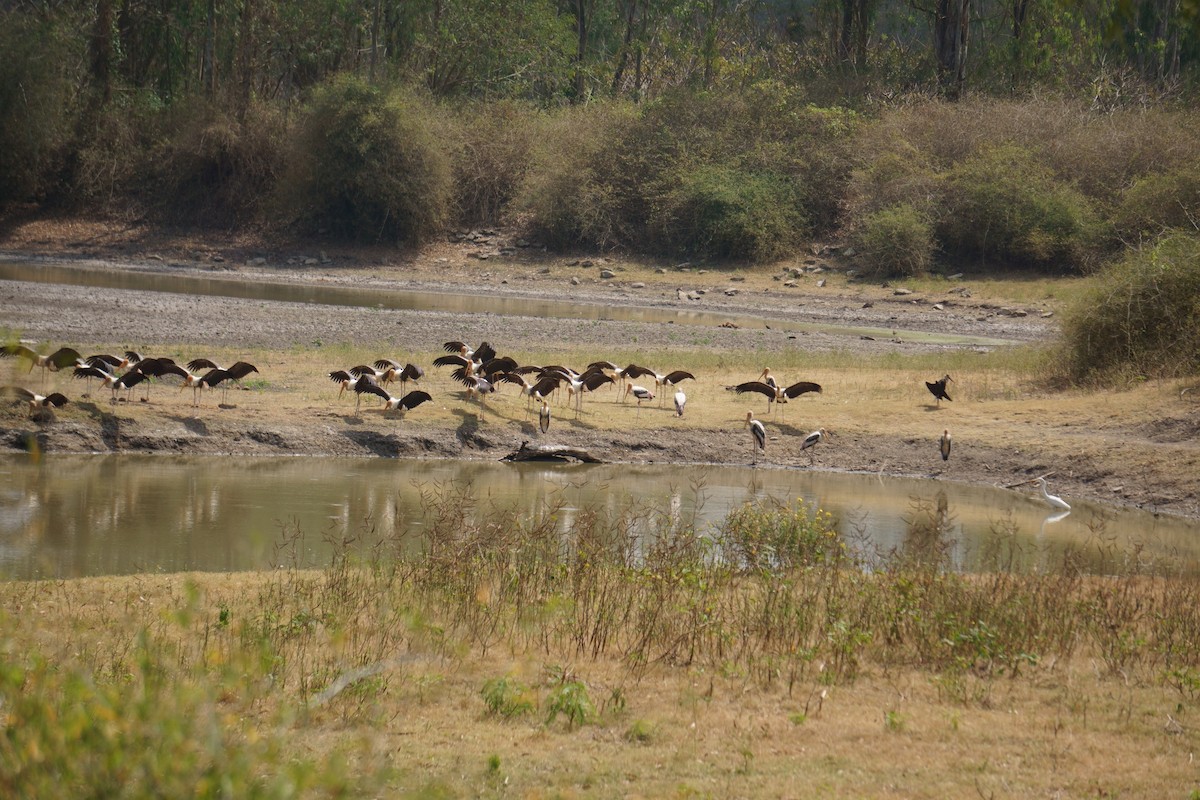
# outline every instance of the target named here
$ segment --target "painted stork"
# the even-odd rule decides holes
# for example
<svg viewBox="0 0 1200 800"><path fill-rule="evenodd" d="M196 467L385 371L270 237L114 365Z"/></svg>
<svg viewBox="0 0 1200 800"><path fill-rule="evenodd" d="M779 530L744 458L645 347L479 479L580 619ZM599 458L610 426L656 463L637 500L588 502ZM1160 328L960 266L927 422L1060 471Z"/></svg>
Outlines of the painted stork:
<svg viewBox="0 0 1200 800"><path fill-rule="evenodd" d="M925 384L930 392L935 398L939 408L941 399L952 400L947 391L947 383L954 380L947 374L938 380L933 382L926 381Z"/></svg>
<svg viewBox="0 0 1200 800"><path fill-rule="evenodd" d="M558 388L561 376L557 373L550 373L531 381L522 374L515 372L509 372L501 375L498 380L520 386L522 395L527 397L527 409L533 401L544 402L549 395Z"/></svg>
<svg viewBox="0 0 1200 800"><path fill-rule="evenodd" d="M122 388L128 388L143 379L140 373L126 373L126 375L135 375L128 381L124 381L125 376L119 376L98 366L87 365L85 366L76 366L72 372L74 379L83 378L88 379L95 378L99 379L104 387L112 390L112 402L117 403L117 389Z"/></svg>
<svg viewBox="0 0 1200 800"><path fill-rule="evenodd" d="M381 397L385 402L384 411L397 411L400 418L404 418L406 412L433 398L429 393L421 390L415 390L401 396L393 396L377 384L370 383L365 385L360 393L369 393Z"/></svg>
<svg viewBox="0 0 1200 800"><path fill-rule="evenodd" d="M651 401L655 398L655 394L651 390L635 384L628 387L625 395L632 394L637 398L638 404L638 412L637 416L640 417L640 409L644 401Z"/></svg>
<svg viewBox="0 0 1200 800"><path fill-rule="evenodd" d="M180 387L180 392L190 387L193 391L193 407L199 406L199 395L202 391L204 386L202 375L193 372L176 364L173 363L163 368L162 376L173 375L179 376L182 380Z"/></svg>
<svg viewBox="0 0 1200 800"><path fill-rule="evenodd" d="M543 398L539 412L539 429L542 434L547 433L551 422L551 411L550 406Z"/></svg>
<svg viewBox="0 0 1200 800"><path fill-rule="evenodd" d="M822 428L808 434L803 441L801 445L801 451L810 450L810 464L815 460L815 446L829 436L828 432Z"/></svg>
<svg viewBox="0 0 1200 800"><path fill-rule="evenodd" d="M378 359L373 365L376 370L393 370L394 379L400 383L401 393L403 394L408 381L417 382L425 375L424 369L412 363L401 364L390 359Z"/></svg>
<svg viewBox="0 0 1200 800"><path fill-rule="evenodd" d="M236 362L227 369L215 365L206 359L197 359L188 363L188 369L194 371L206 367L212 367L201 379L205 385L213 388L226 382L236 383L249 374L260 372L255 365L242 361ZM223 402L228 389L227 384L223 389Z"/></svg>
<svg viewBox="0 0 1200 800"><path fill-rule="evenodd" d="M790 400L810 392L820 393L823 391L821 385L813 382L805 381L800 381L785 387L769 384L759 380L741 383L731 388L738 394L754 392L764 395L768 400L768 414L774 410L774 403L785 404Z"/></svg>
<svg viewBox="0 0 1200 800"><path fill-rule="evenodd" d="M68 367L86 365L78 351L68 347L62 347L48 355L41 355L21 344L8 344L0 348L0 357L16 357L29 362L29 373L35 366L42 368L42 379L44 383L47 371L56 371Z"/></svg>
<svg viewBox="0 0 1200 800"><path fill-rule="evenodd" d="M13 386L0 387L0 393L13 396L28 403L30 417L34 416L40 408L61 407L69 402L66 396L57 392L43 396L23 387Z"/></svg>
<svg viewBox="0 0 1200 800"><path fill-rule="evenodd" d="M753 464L757 465L757 457L760 449L765 456L766 433L765 427L761 421L755 419L752 411L748 411L746 418L746 425L749 429L752 437L752 448Z"/></svg>
<svg viewBox="0 0 1200 800"><path fill-rule="evenodd" d="M468 345L461 341L449 341L442 344L447 353L457 354L467 359L481 364L496 356L496 352L486 340L473 350Z"/></svg>
<svg viewBox="0 0 1200 800"><path fill-rule="evenodd" d="M939 447L942 460L947 461L950 455L951 449L951 436L949 433L948 429L944 429L943 433L939 441Z"/></svg>
<svg viewBox="0 0 1200 800"><path fill-rule="evenodd" d="M565 376L565 382L568 393L568 399L574 401L575 413L577 418L581 410L583 393L593 391L600 387L613 382L613 377L599 370L586 372L577 376Z"/></svg>
<svg viewBox="0 0 1200 800"><path fill-rule="evenodd" d="M675 391L674 398L674 404L677 416L682 417L683 415L687 399L686 395L682 389Z"/></svg>

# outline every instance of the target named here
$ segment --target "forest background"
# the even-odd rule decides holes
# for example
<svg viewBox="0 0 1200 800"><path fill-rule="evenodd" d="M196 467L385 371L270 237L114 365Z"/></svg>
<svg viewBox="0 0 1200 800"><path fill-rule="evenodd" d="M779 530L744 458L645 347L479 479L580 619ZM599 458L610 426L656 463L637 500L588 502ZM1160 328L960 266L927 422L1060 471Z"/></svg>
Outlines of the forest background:
<svg viewBox="0 0 1200 800"><path fill-rule="evenodd" d="M1068 320L1071 374L1189 372L1200 368L1200 238L1200 123L1193 109L1200 84L1199 0L742 0L424 0L400 3L383 0L19 0L0 10L0 206L8 222L34 214L94 214L149 223L415 246L475 225L507 225L554 250L620 250L660 258L766 264L817 241L843 240L866 275L1021 269L1054 274L1103 272L1102 286L1121 285L1122 321ZM1158 318L1130 331L1128 311L1132 294Z"/></svg>

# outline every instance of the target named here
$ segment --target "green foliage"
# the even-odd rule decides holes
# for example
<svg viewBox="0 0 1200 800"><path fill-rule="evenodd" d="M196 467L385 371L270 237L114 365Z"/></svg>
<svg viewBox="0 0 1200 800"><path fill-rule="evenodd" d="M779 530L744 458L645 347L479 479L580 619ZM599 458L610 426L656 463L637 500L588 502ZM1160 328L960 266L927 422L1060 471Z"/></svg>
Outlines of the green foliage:
<svg viewBox="0 0 1200 800"><path fill-rule="evenodd" d="M752 174L723 166L704 166L682 176L678 184L660 200L652 224L662 231L662 242L668 246L670 252L721 260L731 259L765 261L779 257L796 248L809 232L802 209L800 191L791 182L774 175Z"/></svg>
<svg viewBox="0 0 1200 800"><path fill-rule="evenodd" d="M442 95L465 94L476 96L548 100L568 91L572 58L575 54L574 21L566 14L560 14L551 0L478 0L474 2L444 2L439 4L434 26L426 28L427 19L418 16L411 21L412 29L421 31L408 52L409 61L431 90Z"/></svg>
<svg viewBox="0 0 1200 800"><path fill-rule="evenodd" d="M908 203L880 210L866 217L854 231L853 240L869 273L888 275L917 276L927 272L932 262L935 245L932 223L919 211Z"/></svg>
<svg viewBox="0 0 1200 800"><path fill-rule="evenodd" d="M490 714L510 718L522 716L533 711L535 707L535 700L530 689L519 682L506 676L488 680L482 688L481 693Z"/></svg>
<svg viewBox="0 0 1200 800"><path fill-rule="evenodd" d="M418 244L438 233L447 221L451 194L451 176L449 162L428 121L428 114L416 97L385 93L352 76L338 76L315 90L299 132L297 146L284 189L283 204L302 229L313 233L328 231L336 235L369 241L384 240Z"/></svg>
<svg viewBox="0 0 1200 800"><path fill-rule="evenodd" d="M1193 374L1200 370L1200 235L1174 234L1145 249L1132 252L1097 275L1094 283L1070 308L1063 323L1065 373L1077 380L1114 378L1124 376L1173 376Z"/></svg>
<svg viewBox="0 0 1200 800"><path fill-rule="evenodd" d="M78 57L78 41L67 29L51 20L42 20L0 11L0 172L0 208L10 203L41 199L56 189L57 173L68 156L67 147L72 137L75 120L73 76L66 70Z"/></svg>
<svg viewBox="0 0 1200 800"><path fill-rule="evenodd" d="M583 129L584 114L565 115L560 126L536 149L534 175L521 194L532 226L555 245L624 246L676 255L763 259L781 255L815 230L831 228L849 167L847 150L858 119L844 110L811 108L791 89L767 82L736 93L674 92L631 111L620 105L587 112L586 118L595 124Z"/></svg>
<svg viewBox="0 0 1200 800"><path fill-rule="evenodd" d="M1098 219L1086 198L1068 185L1059 181L1026 150L1009 145L985 150L953 167L946 176L946 201L936 228L938 240L945 251L954 256L1082 270L1094 262L1100 238Z"/></svg>
<svg viewBox="0 0 1200 800"><path fill-rule="evenodd" d="M87 798L142 797L185 798L287 798L320 786L329 790L352 788L333 762L326 767L281 756L282 737L261 730L221 709L216 688L207 681L176 683L165 679L170 667L144 635L139 641L134 673L110 682L78 669L50 664L32 654L18 660L8 651L0 659L0 700L7 720L0 738L0 784L9 798L64 796Z"/></svg>
<svg viewBox="0 0 1200 800"><path fill-rule="evenodd" d="M812 509L802 500L797 500L795 506L790 508L752 503L747 503L730 512L722 528L722 543L741 564L752 569L793 569L822 564L829 565L840 563L845 554L845 547L829 513Z"/></svg>
<svg viewBox="0 0 1200 800"><path fill-rule="evenodd" d="M1158 235L1170 228L1195 232L1200 230L1200 169L1193 164L1169 172L1150 175L1141 179L1128 188L1115 215L1115 225L1129 239Z"/></svg>
<svg viewBox="0 0 1200 800"><path fill-rule="evenodd" d="M567 718L569 726L573 728L587 723L596 716L595 708L582 681L564 676L548 693L545 704L547 715L547 724L552 724L560 714Z"/></svg>

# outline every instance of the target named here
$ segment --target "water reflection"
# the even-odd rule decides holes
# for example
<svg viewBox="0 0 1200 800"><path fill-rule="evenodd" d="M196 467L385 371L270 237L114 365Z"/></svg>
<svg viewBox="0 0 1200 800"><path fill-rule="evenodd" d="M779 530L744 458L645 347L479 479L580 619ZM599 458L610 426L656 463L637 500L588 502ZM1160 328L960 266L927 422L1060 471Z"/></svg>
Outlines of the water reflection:
<svg viewBox="0 0 1200 800"><path fill-rule="evenodd" d="M500 507L527 521L552 514L559 531L568 531L577 515L596 512L623 519L635 505L630 534L641 550L663 526L695 527L703 536L718 527L730 510L750 500L768 498L789 506L797 497L832 514L844 538L856 548L880 558L902 557L955 570L1049 570L1069 561L1075 568L1098 573L1159 566L1165 558L1190 570L1200 549L1198 522L1078 503L1070 516L1047 515L1043 503L1032 494L939 482L791 470L643 465L554 465L376 459L170 457L125 455L119 456L50 456L38 462L19 456L0 458L0 575L10 578L61 577L157 571L266 569L287 560L310 567L328 563L333 541L347 537L399 541L418 548L434 514L455 515L451 522L470 527Z"/></svg>

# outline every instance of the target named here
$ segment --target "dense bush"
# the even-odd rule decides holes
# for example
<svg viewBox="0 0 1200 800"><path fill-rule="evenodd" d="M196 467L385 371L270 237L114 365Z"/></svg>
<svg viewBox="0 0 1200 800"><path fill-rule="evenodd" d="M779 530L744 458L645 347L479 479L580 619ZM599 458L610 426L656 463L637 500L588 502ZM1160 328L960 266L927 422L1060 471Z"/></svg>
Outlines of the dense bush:
<svg viewBox="0 0 1200 800"><path fill-rule="evenodd" d="M470 103L444 121L444 137L452 148L455 217L465 224L498 222L509 212L511 205L528 173L540 115L530 106L512 101L501 101L492 103Z"/></svg>
<svg viewBox="0 0 1200 800"><path fill-rule="evenodd" d="M938 241L949 254L963 258L990 259L1056 268L1079 270L1094 264L1100 244L1099 222L1086 197L1070 186L1059 181L1027 151L1012 145L987 150L958 164L947 173L945 202L936 228Z"/></svg>
<svg viewBox="0 0 1200 800"><path fill-rule="evenodd" d="M1079 298L1064 320L1065 367L1074 379L1109 378L1125 375L1142 376L1166 376L1192 374L1200 370L1200 236L1177 234L1160 241L1155 246L1129 253L1121 262L1111 265L1098 274L1090 290Z"/></svg>
<svg viewBox="0 0 1200 800"><path fill-rule="evenodd" d="M147 171L154 179L147 193L153 200L154 207L168 219L195 223L228 225L249 222L257 216L263 199L273 191L279 174L283 168L286 127L282 116L269 106L252 104L241 121L206 103L178 114L172 130L155 152Z"/></svg>
<svg viewBox="0 0 1200 800"><path fill-rule="evenodd" d="M627 214L619 201L625 187L598 178L596 172L616 143L625 139L625 132L633 123L634 108L626 104L612 103L564 109L540 122L532 148L530 169L520 188L516 204L532 232L552 247L567 248L585 244L601 248L613 247L633 237L626 229ZM636 174L626 174L627 185L634 186L640 177Z"/></svg>
<svg viewBox="0 0 1200 800"><path fill-rule="evenodd" d="M582 117L572 113L550 142L539 145L535 174L522 193L531 223L553 242L603 247L622 246L667 254L696 254L714 258L757 259L779 256L815 230L830 231L836 221L838 204L849 170L849 142L858 120L847 111L810 108L793 92L775 84L761 84L740 93L675 92L630 111L619 105L588 113L601 124L586 129L576 123Z"/></svg>
<svg viewBox="0 0 1200 800"><path fill-rule="evenodd" d="M682 177L677 186L663 197L651 225L661 231L661 243L671 252L718 259L746 259L765 262L782 256L810 231L802 210L798 188L789 180L775 176L748 173L722 166L704 166Z"/></svg>
<svg viewBox="0 0 1200 800"><path fill-rule="evenodd" d="M417 244L440 232L448 219L452 192L451 173L446 152L434 132L430 113L415 97L386 93L352 76L339 76L316 89L302 121L281 195L285 212L302 230L373 241L386 240Z"/></svg>
<svg viewBox="0 0 1200 800"><path fill-rule="evenodd" d="M123 212L139 217L152 209L155 195L153 159L152 154L156 142L167 136L168 110L152 91L123 92L97 114L75 153L74 162L62 196L59 200L62 204L84 209L101 208L107 213Z"/></svg>
<svg viewBox="0 0 1200 800"><path fill-rule="evenodd" d="M76 43L55 25L16 15L5 15L0 26L0 207L12 202L40 199L54 189L57 174L67 157L66 147L73 135L74 120L72 80L65 69L76 58Z"/></svg>
<svg viewBox="0 0 1200 800"><path fill-rule="evenodd" d="M1192 163L1178 170L1147 176L1129 187L1115 216L1115 223L1125 238L1136 239L1145 235L1157 235L1167 229L1200 230L1200 167Z"/></svg>
<svg viewBox="0 0 1200 800"><path fill-rule="evenodd" d="M874 213L865 218L855 232L853 241L868 272L878 274L921 275L931 267L935 247L932 224L922 212L908 204L901 204Z"/></svg>

